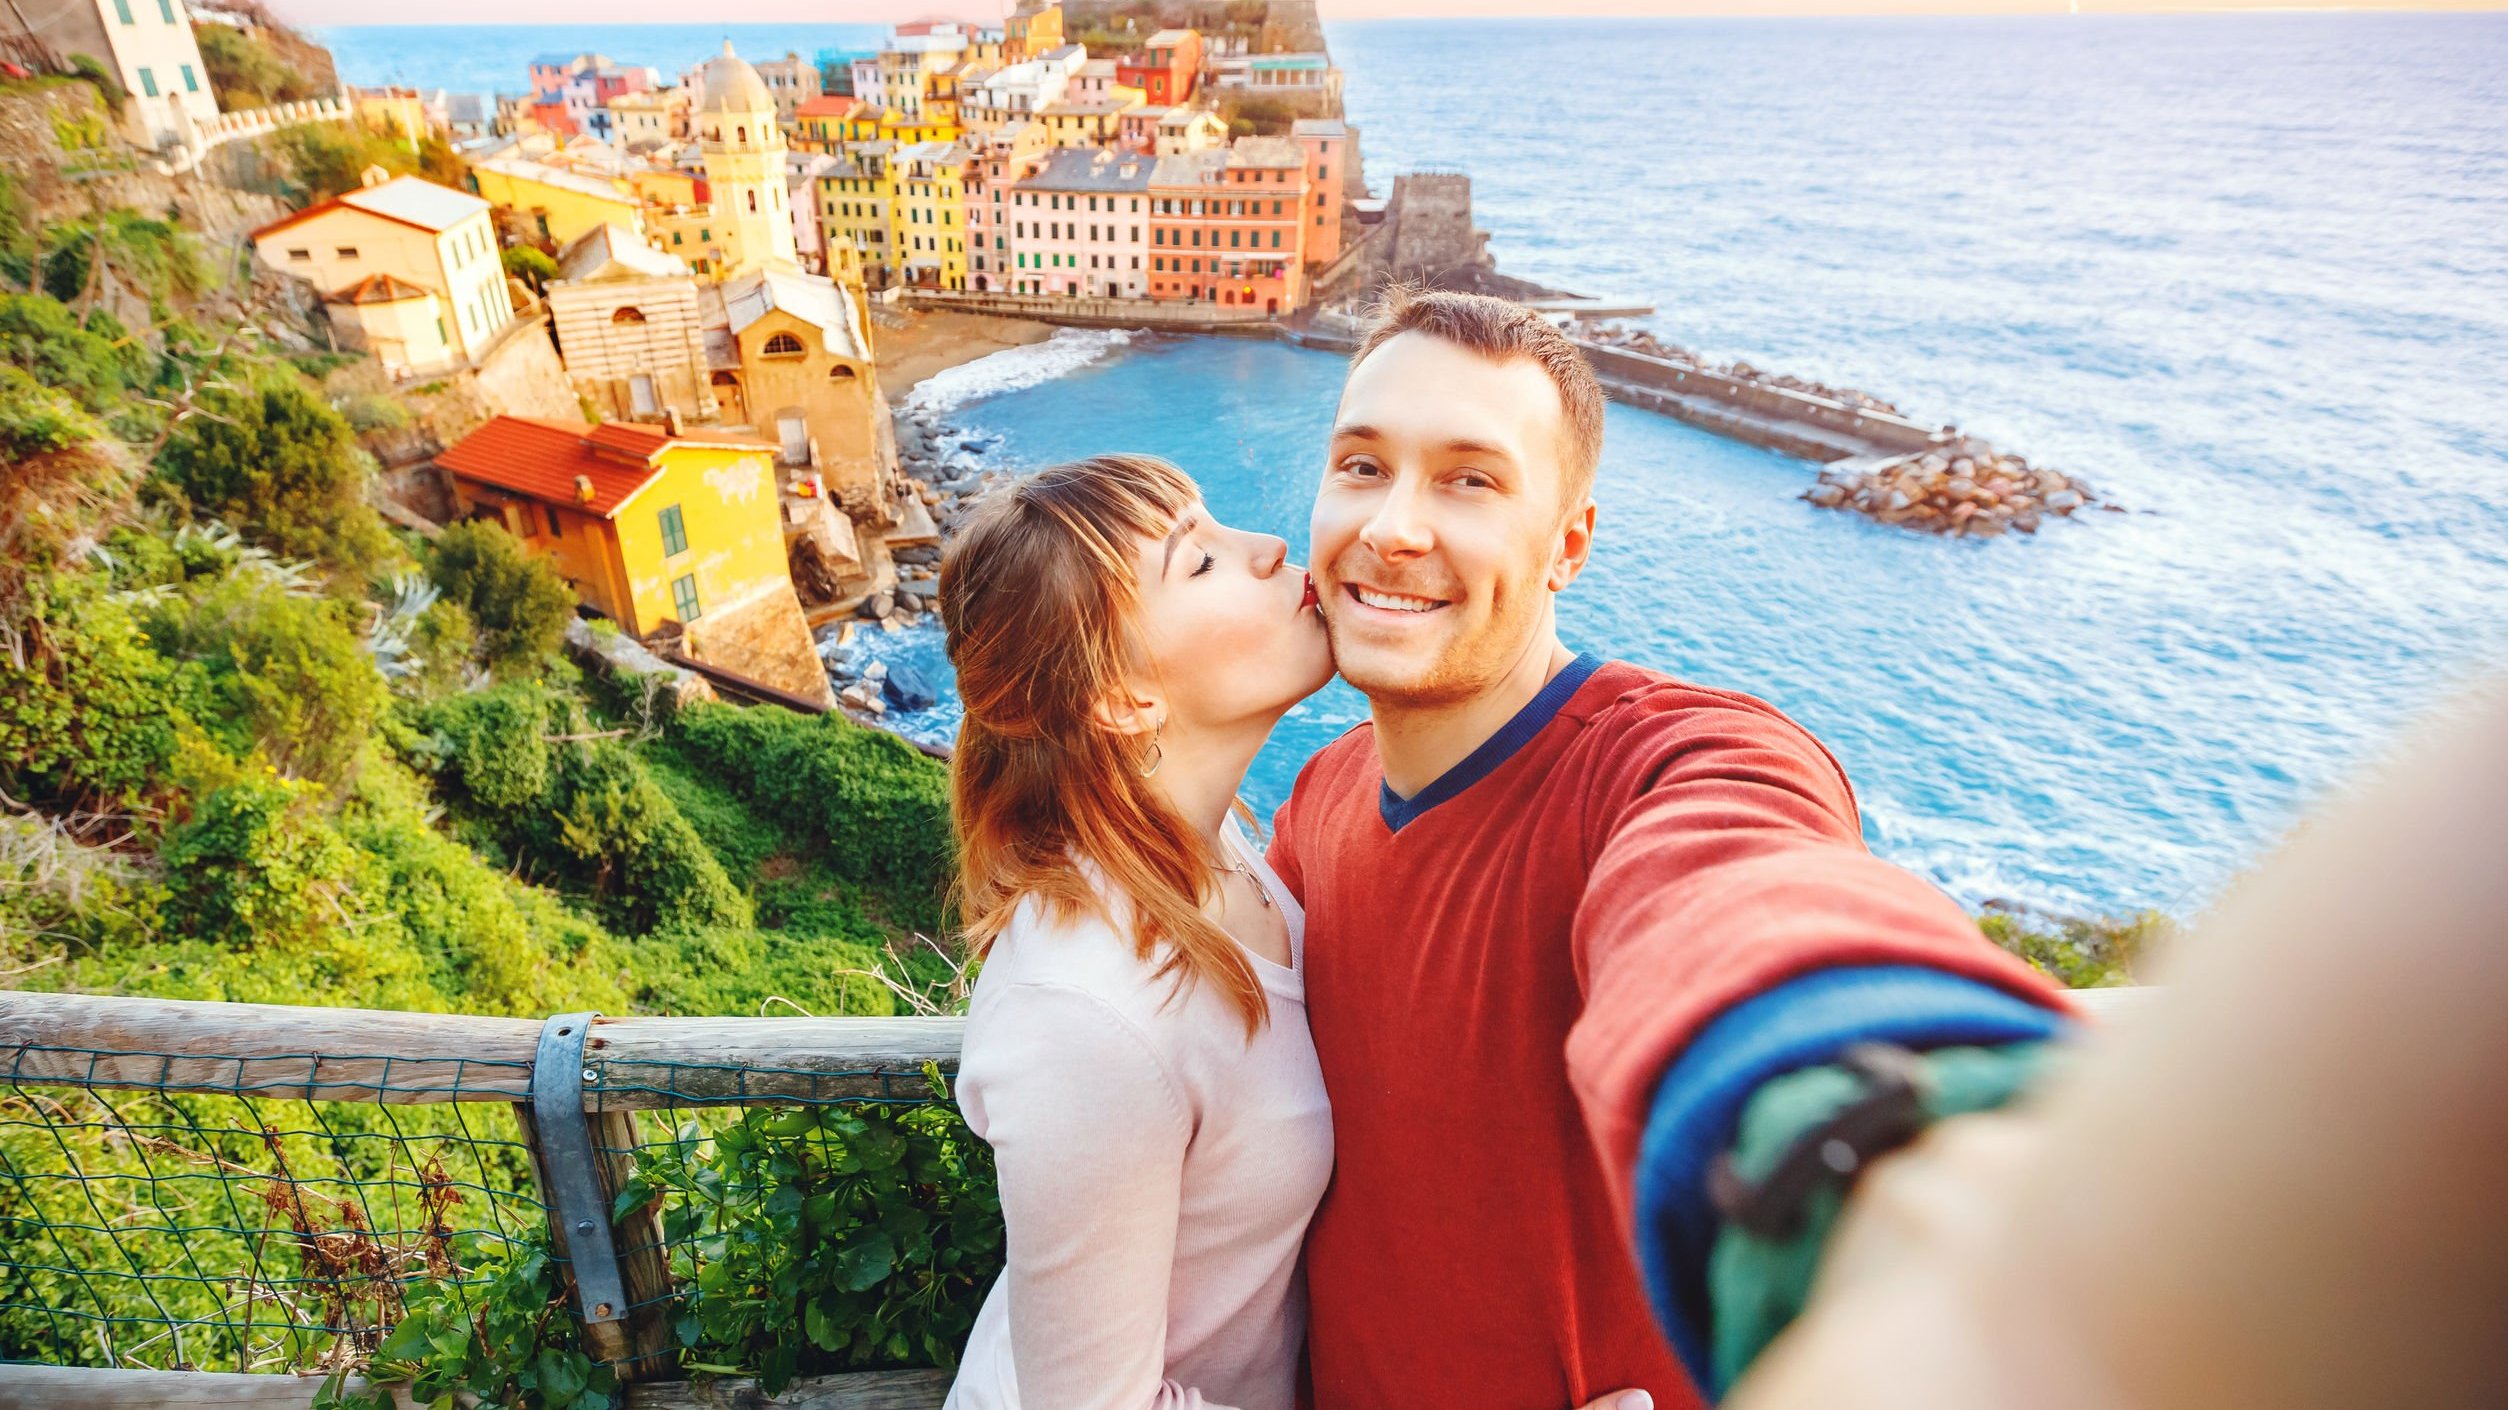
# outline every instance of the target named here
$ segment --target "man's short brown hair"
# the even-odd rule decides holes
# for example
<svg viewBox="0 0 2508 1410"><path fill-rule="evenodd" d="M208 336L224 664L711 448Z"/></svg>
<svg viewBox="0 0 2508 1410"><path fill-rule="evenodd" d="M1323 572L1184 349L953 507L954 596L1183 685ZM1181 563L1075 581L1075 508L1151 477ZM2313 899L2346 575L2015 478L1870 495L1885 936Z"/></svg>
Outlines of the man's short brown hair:
<svg viewBox="0 0 2508 1410"><path fill-rule="evenodd" d="M1594 372L1574 343L1560 329L1529 309L1503 299L1396 284L1388 288L1371 311L1368 329L1350 364L1353 370L1383 343L1403 333L1416 331L1448 341L1498 363L1524 357L1542 366L1559 394L1563 410L1562 505L1579 506L1591 493L1603 443L1605 398Z"/></svg>

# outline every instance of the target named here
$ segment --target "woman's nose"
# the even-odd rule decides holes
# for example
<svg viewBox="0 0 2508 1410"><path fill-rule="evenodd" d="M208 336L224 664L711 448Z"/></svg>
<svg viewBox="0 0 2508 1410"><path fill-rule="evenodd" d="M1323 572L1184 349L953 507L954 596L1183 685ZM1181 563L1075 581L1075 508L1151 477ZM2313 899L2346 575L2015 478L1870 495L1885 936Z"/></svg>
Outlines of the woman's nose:
<svg viewBox="0 0 2508 1410"><path fill-rule="evenodd" d="M1280 570L1287 558L1288 546L1283 538L1266 534L1257 536L1256 551L1253 560L1254 571L1258 577L1268 577Z"/></svg>

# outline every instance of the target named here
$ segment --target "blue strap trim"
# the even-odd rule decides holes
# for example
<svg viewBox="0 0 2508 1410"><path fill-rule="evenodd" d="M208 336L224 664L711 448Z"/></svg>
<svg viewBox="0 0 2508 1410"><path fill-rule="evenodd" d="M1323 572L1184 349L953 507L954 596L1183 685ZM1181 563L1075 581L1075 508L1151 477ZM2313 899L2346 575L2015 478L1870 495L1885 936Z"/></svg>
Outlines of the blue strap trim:
<svg viewBox="0 0 2508 1410"><path fill-rule="evenodd" d="M2065 1017L1978 981L1917 966L1865 966L1814 971L1736 1004L1705 1026L1669 1068L1657 1089L1639 1151L1634 1181L1638 1258L1657 1320L1698 1386L1714 1385L1706 1267L1720 1223L1706 1191L1707 1170L1732 1143L1742 1111L1761 1084L1786 1072L1833 1062L1855 1043L1877 1040L1915 1049L2041 1041L2062 1035Z"/></svg>
<svg viewBox="0 0 2508 1410"><path fill-rule="evenodd" d="M1455 797L1497 769L1542 731L1600 665L1603 659L1581 652L1495 733L1472 752L1412 798L1405 800L1386 783L1380 783L1380 812L1389 830L1396 832L1431 809Z"/></svg>

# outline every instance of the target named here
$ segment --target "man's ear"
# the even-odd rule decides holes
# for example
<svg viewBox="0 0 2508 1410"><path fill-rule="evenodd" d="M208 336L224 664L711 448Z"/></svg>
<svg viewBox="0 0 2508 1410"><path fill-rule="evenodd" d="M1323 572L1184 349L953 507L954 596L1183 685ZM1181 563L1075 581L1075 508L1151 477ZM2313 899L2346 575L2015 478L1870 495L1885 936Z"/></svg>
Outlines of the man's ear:
<svg viewBox="0 0 2508 1410"><path fill-rule="evenodd" d="M1163 722L1167 714L1165 703L1156 692L1144 689L1136 683L1127 683L1100 696L1090 707L1091 720L1096 727L1118 736L1144 736L1152 734Z"/></svg>
<svg viewBox="0 0 2508 1410"><path fill-rule="evenodd" d="M1596 503L1588 497L1579 508L1567 516L1560 529L1546 586L1555 593L1562 591L1580 575L1590 556L1597 513Z"/></svg>

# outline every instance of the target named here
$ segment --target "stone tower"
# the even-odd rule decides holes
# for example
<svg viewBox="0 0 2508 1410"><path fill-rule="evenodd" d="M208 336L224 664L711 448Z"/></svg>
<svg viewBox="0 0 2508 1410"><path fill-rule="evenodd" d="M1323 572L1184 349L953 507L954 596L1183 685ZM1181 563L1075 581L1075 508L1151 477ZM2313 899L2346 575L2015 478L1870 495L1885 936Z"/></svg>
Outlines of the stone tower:
<svg viewBox="0 0 2508 1410"><path fill-rule="evenodd" d="M695 118L716 230L722 234L726 256L719 278L769 267L799 268L795 236L785 181L786 140L777 122L775 100L754 68L736 56L728 39L721 53L701 68L701 106Z"/></svg>

